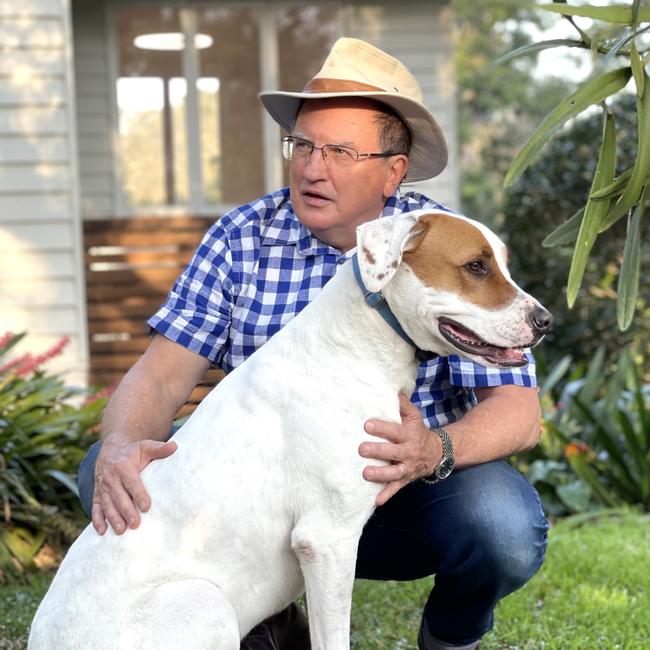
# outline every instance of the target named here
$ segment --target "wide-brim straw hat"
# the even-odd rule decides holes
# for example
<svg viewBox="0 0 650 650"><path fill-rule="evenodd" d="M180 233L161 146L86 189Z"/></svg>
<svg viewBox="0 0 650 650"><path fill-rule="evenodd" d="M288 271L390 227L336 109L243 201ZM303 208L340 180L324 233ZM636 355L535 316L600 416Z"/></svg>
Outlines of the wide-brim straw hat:
<svg viewBox="0 0 650 650"><path fill-rule="evenodd" d="M307 84L302 92L265 91L259 94L262 103L271 116L290 134L294 126L302 103L306 100L342 97L361 97L371 99L387 105L397 113L409 129L411 136L408 171L404 181L409 182L432 178L441 173L447 164L448 152L443 134L433 115L423 104L422 91L416 79L400 61L366 42L352 38L340 38L335 42L320 71Z"/></svg>

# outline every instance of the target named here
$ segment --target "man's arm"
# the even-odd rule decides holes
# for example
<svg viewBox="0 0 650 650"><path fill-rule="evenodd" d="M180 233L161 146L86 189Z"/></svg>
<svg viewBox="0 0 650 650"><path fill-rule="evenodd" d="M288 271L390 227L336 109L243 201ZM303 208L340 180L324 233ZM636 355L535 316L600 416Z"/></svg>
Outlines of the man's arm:
<svg viewBox="0 0 650 650"><path fill-rule="evenodd" d="M174 415L184 403L209 366L209 361L162 336L156 335L143 355L122 380L107 406L102 423L102 445L96 464L92 516L93 525L101 535L106 531L108 522L116 533L121 534L129 527L134 528L140 524L140 513L150 509L150 499L141 481L140 473L151 460L168 456L176 450L175 442L162 442L168 438Z"/></svg>
<svg viewBox="0 0 650 650"><path fill-rule="evenodd" d="M507 385L475 390L479 403L455 423L444 426L453 441L456 467L461 468L505 457L533 447L539 438L541 423L541 413L536 389ZM400 400L401 423L392 423L380 420L370 420L365 424L367 432L385 439L389 442L361 443L359 453L365 457L389 461L393 464L384 467L368 466L363 470L364 479L387 484L377 497L375 505L382 505L402 487L412 480L432 474L442 455L442 446L439 437L427 429L417 408L401 395Z"/></svg>

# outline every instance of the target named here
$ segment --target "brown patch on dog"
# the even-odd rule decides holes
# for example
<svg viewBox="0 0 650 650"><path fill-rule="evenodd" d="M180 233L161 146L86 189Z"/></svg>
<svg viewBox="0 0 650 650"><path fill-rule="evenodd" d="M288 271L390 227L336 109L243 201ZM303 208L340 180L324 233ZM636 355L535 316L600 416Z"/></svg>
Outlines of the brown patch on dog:
<svg viewBox="0 0 650 650"><path fill-rule="evenodd" d="M368 263L371 264L375 264L376 260L374 256L368 248L364 246L362 249L362 251L364 254Z"/></svg>
<svg viewBox="0 0 650 650"><path fill-rule="evenodd" d="M502 308L511 302L517 294L515 287L504 277L499 267L491 246L481 231L473 225L462 219L440 214L433 214L422 217L418 222L418 226L424 229L416 236L402 258L425 284L459 295L465 300L480 307L491 310ZM487 271L484 275L473 273L467 266L473 262L481 262Z"/></svg>

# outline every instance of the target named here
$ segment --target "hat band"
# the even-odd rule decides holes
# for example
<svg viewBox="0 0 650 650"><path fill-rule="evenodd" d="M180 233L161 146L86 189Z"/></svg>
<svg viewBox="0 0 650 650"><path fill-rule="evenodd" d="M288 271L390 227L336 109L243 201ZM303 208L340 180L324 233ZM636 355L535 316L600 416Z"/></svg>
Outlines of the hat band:
<svg viewBox="0 0 650 650"><path fill-rule="evenodd" d="M324 78L314 78L310 80L302 91L306 93L319 93L342 92L377 91L386 92L384 89L352 80L347 80Z"/></svg>

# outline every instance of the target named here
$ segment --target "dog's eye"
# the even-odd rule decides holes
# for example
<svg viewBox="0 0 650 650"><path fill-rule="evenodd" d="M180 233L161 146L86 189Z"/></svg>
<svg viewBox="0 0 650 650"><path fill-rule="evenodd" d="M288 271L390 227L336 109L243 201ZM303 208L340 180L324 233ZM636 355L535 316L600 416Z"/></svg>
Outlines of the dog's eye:
<svg viewBox="0 0 650 650"><path fill-rule="evenodd" d="M481 277L487 276L488 270L486 266L482 260L475 260L468 263L464 266L468 271L474 275Z"/></svg>

